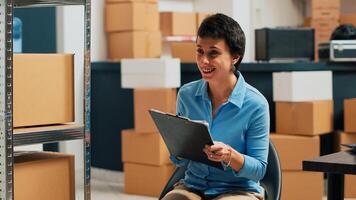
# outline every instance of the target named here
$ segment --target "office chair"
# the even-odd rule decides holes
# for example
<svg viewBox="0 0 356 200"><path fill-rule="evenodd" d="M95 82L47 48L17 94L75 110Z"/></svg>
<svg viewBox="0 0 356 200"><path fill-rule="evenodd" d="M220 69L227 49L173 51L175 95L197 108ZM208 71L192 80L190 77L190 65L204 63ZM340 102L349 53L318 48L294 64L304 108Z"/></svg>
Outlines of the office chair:
<svg viewBox="0 0 356 200"><path fill-rule="evenodd" d="M264 188L265 192L265 200L280 200L282 183L282 176L279 158L275 147L271 141L271 139L269 143L269 148L268 163L265 176L264 177L260 182L261 186ZM160 195L159 200L161 200L167 193L173 189L173 185L179 181L180 179L184 178L185 173L186 169L185 167L178 167L173 174L167 183Z"/></svg>

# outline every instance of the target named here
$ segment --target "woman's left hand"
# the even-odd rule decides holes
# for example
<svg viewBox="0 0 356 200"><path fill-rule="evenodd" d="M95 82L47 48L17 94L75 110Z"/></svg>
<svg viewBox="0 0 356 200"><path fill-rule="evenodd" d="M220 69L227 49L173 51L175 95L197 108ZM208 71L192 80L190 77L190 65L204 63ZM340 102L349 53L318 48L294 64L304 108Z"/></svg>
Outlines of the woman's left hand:
<svg viewBox="0 0 356 200"><path fill-rule="evenodd" d="M228 163L231 156L231 147L221 142L214 141L214 144L210 146L211 145L205 145L205 147L203 150L206 154L209 160L210 160L218 162L224 161L222 162Z"/></svg>

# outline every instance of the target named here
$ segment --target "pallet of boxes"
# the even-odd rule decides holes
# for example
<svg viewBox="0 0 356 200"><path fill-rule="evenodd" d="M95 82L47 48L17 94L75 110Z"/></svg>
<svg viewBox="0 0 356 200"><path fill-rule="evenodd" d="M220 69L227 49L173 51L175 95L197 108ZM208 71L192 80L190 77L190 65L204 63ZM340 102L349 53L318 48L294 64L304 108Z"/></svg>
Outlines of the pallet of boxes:
<svg viewBox="0 0 356 200"><path fill-rule="evenodd" d="M333 111L332 88L332 71L299 71L297 72L279 72L273 73L273 100L275 101L276 133L270 134L270 138L275 145L280 158L282 173L282 192L281 196L282 200L306 199L321 200L323 196L323 173L302 171L302 161L320 156L320 136L329 133L333 131Z"/></svg>
<svg viewBox="0 0 356 200"><path fill-rule="evenodd" d="M71 122L74 122L74 54L14 54L13 59L13 131L14 135L21 133L21 137L26 137L26 133L44 131L59 130L62 128L78 128ZM35 147L17 146L14 143L14 198L17 200L26 200L30 199L45 200L49 199L58 200L74 200L75 196L74 155L53 152L33 151ZM36 150L42 150L42 147L36 147Z"/></svg>
<svg viewBox="0 0 356 200"><path fill-rule="evenodd" d="M180 87L180 63L179 59L166 58L158 59L123 59L121 63L122 81L122 87L127 88L134 89L134 129L130 130L123 130L121 134L122 140L122 160L124 163L124 190L126 193L158 197L175 169L169 158L169 153L166 146L149 114L148 110L152 108L158 110L175 114L176 108L176 88Z"/></svg>
<svg viewBox="0 0 356 200"><path fill-rule="evenodd" d="M315 32L315 60L318 60L318 46L320 43L329 42L331 35L335 28L339 26L340 15L341 5L341 0L309 0L309 17L306 18L304 24L305 26L314 28Z"/></svg>
<svg viewBox="0 0 356 200"><path fill-rule="evenodd" d="M340 144L352 144L356 143L356 98L352 98L354 99L345 99L344 102L344 132L339 133L340 140ZM345 175L344 186L344 197L347 198L356 198L356 192L355 188L356 180L356 175ZM344 147L341 147L341 151L344 151L348 149Z"/></svg>

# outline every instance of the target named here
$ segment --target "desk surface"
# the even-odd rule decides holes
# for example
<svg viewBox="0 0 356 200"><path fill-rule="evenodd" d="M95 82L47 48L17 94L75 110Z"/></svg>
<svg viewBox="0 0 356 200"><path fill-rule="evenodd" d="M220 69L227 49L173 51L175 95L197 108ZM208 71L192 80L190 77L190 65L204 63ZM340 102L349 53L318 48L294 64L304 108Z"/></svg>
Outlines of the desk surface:
<svg viewBox="0 0 356 200"><path fill-rule="evenodd" d="M329 173L344 174L356 174L356 154L354 154L349 151L345 152L340 152L327 155L312 159L303 161L303 170L306 171L316 171Z"/></svg>

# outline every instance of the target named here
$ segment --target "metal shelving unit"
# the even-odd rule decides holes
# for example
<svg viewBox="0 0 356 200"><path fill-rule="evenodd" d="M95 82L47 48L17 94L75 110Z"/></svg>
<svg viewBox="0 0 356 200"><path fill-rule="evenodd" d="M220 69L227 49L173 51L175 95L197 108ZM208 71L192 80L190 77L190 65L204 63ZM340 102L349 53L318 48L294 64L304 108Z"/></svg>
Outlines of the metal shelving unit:
<svg viewBox="0 0 356 200"><path fill-rule="evenodd" d="M0 200L14 200L13 186L14 184L13 175L13 165L14 157L13 146L41 143L46 143L70 140L82 139L84 146L84 200L90 200L90 108L90 42L91 0L0 0ZM71 124L49 128L48 127L27 129L13 129L13 63L12 24L14 7L27 7L50 6L64 6L67 5L82 5L84 8L84 83L84 92L83 96L84 106L84 125Z"/></svg>

